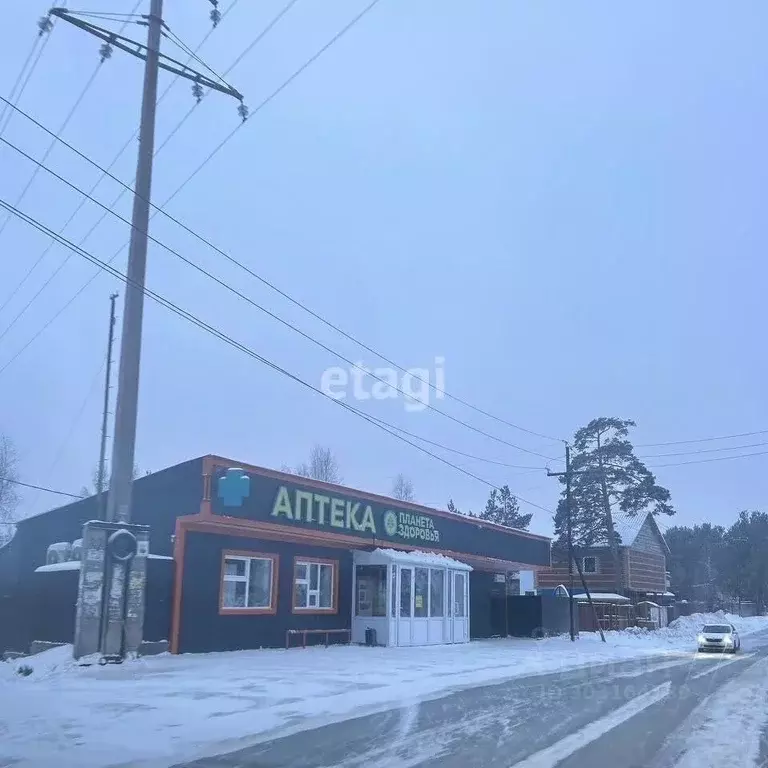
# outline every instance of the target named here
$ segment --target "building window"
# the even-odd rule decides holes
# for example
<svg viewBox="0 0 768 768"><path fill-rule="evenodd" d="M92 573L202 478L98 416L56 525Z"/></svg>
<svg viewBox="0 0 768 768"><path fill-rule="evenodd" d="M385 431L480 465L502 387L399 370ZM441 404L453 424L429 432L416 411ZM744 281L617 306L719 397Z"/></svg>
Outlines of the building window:
<svg viewBox="0 0 768 768"><path fill-rule="evenodd" d="M375 617L386 617L387 585L387 565L356 565L356 587L357 591L356 610L356 616Z"/></svg>
<svg viewBox="0 0 768 768"><path fill-rule="evenodd" d="M587 556L583 558L582 565L583 572L586 574L597 574L599 571L599 562L597 557L593 556Z"/></svg>
<svg viewBox="0 0 768 768"><path fill-rule="evenodd" d="M293 612L325 613L337 613L337 593L338 561L301 558L295 558L294 566Z"/></svg>
<svg viewBox="0 0 768 768"><path fill-rule="evenodd" d="M277 595L278 556L269 554L225 551L222 556L222 572L220 596L220 613L276 613Z"/></svg>

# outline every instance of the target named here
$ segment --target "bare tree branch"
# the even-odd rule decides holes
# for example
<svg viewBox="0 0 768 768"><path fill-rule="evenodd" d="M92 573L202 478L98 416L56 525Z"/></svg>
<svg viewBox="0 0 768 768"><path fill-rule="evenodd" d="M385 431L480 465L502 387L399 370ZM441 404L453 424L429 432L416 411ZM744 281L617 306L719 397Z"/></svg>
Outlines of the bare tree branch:
<svg viewBox="0 0 768 768"><path fill-rule="evenodd" d="M412 481L400 472L396 477L393 484L392 494L393 498L404 501L411 502L415 501L414 489Z"/></svg>

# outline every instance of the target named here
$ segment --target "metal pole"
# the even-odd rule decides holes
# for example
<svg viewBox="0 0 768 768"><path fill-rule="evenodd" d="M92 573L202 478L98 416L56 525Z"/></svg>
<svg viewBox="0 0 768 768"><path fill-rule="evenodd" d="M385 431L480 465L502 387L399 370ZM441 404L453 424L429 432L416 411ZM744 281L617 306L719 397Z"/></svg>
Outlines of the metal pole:
<svg viewBox="0 0 768 768"><path fill-rule="evenodd" d="M162 26L162 0L151 0L150 14L147 18L148 32L136 177L124 305L110 484L107 509L107 521L129 522L131 515L131 496L135 448L142 327L152 169L154 143L159 54Z"/></svg>
<svg viewBox="0 0 768 768"><path fill-rule="evenodd" d="M117 293L110 295L110 319L107 352L103 414L101 433L100 454L98 468L96 489L99 499L100 519L105 519L106 507L106 496L103 497L105 474L107 430L111 376L112 354L114 339L114 328L116 320L115 313Z"/></svg>
<svg viewBox="0 0 768 768"><path fill-rule="evenodd" d="M569 616L570 636L571 642L575 641L574 604L574 576L573 569L574 561L572 527L571 486L570 455L570 448L566 443L565 452L566 499L567 531L567 539L569 567Z"/></svg>

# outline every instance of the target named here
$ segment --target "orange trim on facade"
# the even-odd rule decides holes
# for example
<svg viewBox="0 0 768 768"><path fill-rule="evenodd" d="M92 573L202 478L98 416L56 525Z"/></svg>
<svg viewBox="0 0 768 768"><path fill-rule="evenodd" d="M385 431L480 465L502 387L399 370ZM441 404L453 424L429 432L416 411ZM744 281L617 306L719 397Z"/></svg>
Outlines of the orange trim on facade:
<svg viewBox="0 0 768 768"><path fill-rule="evenodd" d="M550 542L550 537L534 534L523 530L504 527L484 520L474 519L469 520L464 516L451 513L447 511L427 507L410 502L405 502L349 487L323 482L257 466L246 464L215 455L208 455L203 458L203 470L204 474L212 475L216 468L226 469L235 467L270 478L299 484L325 491L335 491L341 494L367 500L387 506L393 506L398 509L406 509L454 520L460 520L466 524L471 524L503 532L513 531L520 536Z"/></svg>
<svg viewBox="0 0 768 768"><path fill-rule="evenodd" d="M338 602L339 580L340 565L338 560L315 557L296 555L293 560L293 567L291 602L291 612L300 615L329 615L338 614ZM313 607L299 608L295 607L295 600L296 582L295 571L297 563L308 564L314 563L330 565L334 568L333 577L333 585L332 606L329 608L317 608Z"/></svg>
<svg viewBox="0 0 768 768"><path fill-rule="evenodd" d="M184 518L177 518L175 527L174 544L174 559L175 563L174 584L171 623L171 635L169 645L170 653L179 653L179 642L181 615L181 603L184 565L186 528L183 523Z"/></svg>
<svg viewBox="0 0 768 768"><path fill-rule="evenodd" d="M275 615L277 612L279 589L279 555L271 553L264 553L252 551L232 550L223 550L221 556L221 566L219 600L219 615ZM270 588L270 605L266 607L228 607L223 605L224 593L225 562L227 557L270 560L272 564L272 570Z"/></svg>

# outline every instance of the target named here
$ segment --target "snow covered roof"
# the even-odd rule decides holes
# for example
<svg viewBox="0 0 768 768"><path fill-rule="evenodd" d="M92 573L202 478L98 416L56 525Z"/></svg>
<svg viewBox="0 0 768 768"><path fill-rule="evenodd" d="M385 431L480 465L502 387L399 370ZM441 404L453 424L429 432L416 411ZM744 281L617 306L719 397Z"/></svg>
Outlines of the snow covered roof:
<svg viewBox="0 0 768 768"><path fill-rule="evenodd" d="M629 598L613 593L590 592L590 594L593 602L601 603L612 602L610 603L626 602L630 602ZM579 602L587 602L588 600L586 593L580 593L578 594L574 594L574 599Z"/></svg>
<svg viewBox="0 0 768 768"><path fill-rule="evenodd" d="M71 570L79 570L81 564L80 560L68 560L62 562L54 563L41 566L35 569L35 573L44 572L51 572ZM152 554L147 555L147 559L156 560L167 560L172 561L173 557L164 555Z"/></svg>
<svg viewBox="0 0 768 768"><path fill-rule="evenodd" d="M649 517L652 526L658 534L661 539L665 550L669 551L667 545L652 513L650 512L633 516L627 515L620 512L613 512L614 531L620 535L620 546L632 547L640 531ZM596 542L596 546L607 546L607 541L602 542Z"/></svg>
<svg viewBox="0 0 768 768"><path fill-rule="evenodd" d="M51 572L73 570L80 570L80 560L70 560L61 562L44 565L35 569L35 572Z"/></svg>
<svg viewBox="0 0 768 768"><path fill-rule="evenodd" d="M405 565L422 565L437 568L449 568L455 570L472 571L472 566L465 563L437 553L417 551L404 551L382 548L378 548L369 554L374 556L378 556L388 561Z"/></svg>

